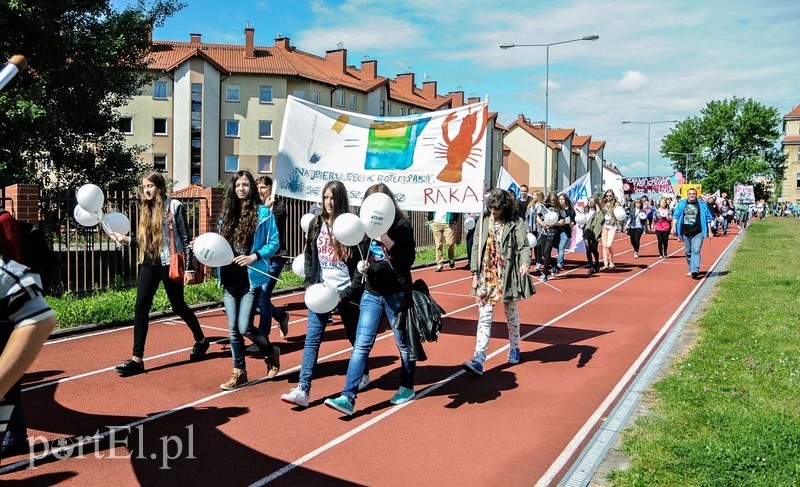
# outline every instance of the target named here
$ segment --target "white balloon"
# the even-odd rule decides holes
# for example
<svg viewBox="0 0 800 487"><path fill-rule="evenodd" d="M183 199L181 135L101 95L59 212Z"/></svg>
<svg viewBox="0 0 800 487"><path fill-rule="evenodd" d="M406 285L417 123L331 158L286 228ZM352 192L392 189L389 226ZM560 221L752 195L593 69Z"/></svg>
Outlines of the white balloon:
<svg viewBox="0 0 800 487"><path fill-rule="evenodd" d="M662 208L662 209L659 210L659 215L663 218L667 217L668 216L668 212L667 210Z"/></svg>
<svg viewBox="0 0 800 487"><path fill-rule="evenodd" d="M93 184L85 184L78 189L76 196L78 204L84 209L91 213L97 212L101 210L104 202L104 194L101 188Z"/></svg>
<svg viewBox="0 0 800 487"><path fill-rule="evenodd" d="M358 216L352 213L343 213L334 220L332 230L336 239L344 245L351 246L356 245L363 240L365 233L364 225Z"/></svg>
<svg viewBox="0 0 800 487"><path fill-rule="evenodd" d="M728 216L733 216L734 213L733 210L728 210L727 213Z"/></svg>
<svg viewBox="0 0 800 487"><path fill-rule="evenodd" d="M369 266L368 262L364 260L358 262L357 266L357 270L362 274L366 273L367 270Z"/></svg>
<svg viewBox="0 0 800 487"><path fill-rule="evenodd" d="M101 222L102 216L102 212L96 211L91 212L87 210L80 205L77 205L74 210L73 215L76 221L81 225L87 227L91 227L96 225Z"/></svg>
<svg viewBox="0 0 800 487"><path fill-rule="evenodd" d="M549 225L553 225L557 223L559 218L559 216L556 212L552 211L548 211L544 216L544 220L545 224Z"/></svg>
<svg viewBox="0 0 800 487"><path fill-rule="evenodd" d="M193 249L194 255L201 264L212 267L220 267L232 263L234 255L230 245L226 239L219 234L214 232L208 232L200 235L194 240Z"/></svg>
<svg viewBox="0 0 800 487"><path fill-rule="evenodd" d="M331 311L337 306L339 299L335 288L325 283L320 283L310 286L305 293L304 300L307 308L311 311L317 313L326 313Z"/></svg>
<svg viewBox="0 0 800 487"><path fill-rule="evenodd" d="M586 223L588 219L586 215L587 214L585 214L581 212L576 212L575 219L576 224L577 224L581 225Z"/></svg>
<svg viewBox="0 0 800 487"><path fill-rule="evenodd" d="M642 211L643 212L639 212L638 217L640 220L644 220L647 219L647 215L646 213Z"/></svg>
<svg viewBox="0 0 800 487"><path fill-rule="evenodd" d="M298 277L305 278L305 259L304 254L300 254L293 259L292 264L292 270Z"/></svg>
<svg viewBox="0 0 800 487"><path fill-rule="evenodd" d="M465 220L464 224L465 230L470 231L475 228L476 224L474 218L469 218Z"/></svg>
<svg viewBox="0 0 800 487"><path fill-rule="evenodd" d="M532 247L536 246L537 240L536 236L533 234L528 232L527 237L529 244L529 246Z"/></svg>
<svg viewBox="0 0 800 487"><path fill-rule="evenodd" d="M301 219L300 223L304 233L308 233L309 227L311 222L315 216L314 214L310 213L305 213L301 218Z"/></svg>
<svg viewBox="0 0 800 487"><path fill-rule="evenodd" d="M623 208L619 206L614 208L613 212L616 219L621 221L625 219L626 214L624 208Z"/></svg>
<svg viewBox="0 0 800 487"><path fill-rule="evenodd" d="M113 212L105 215L102 220L103 222L103 228L106 233L116 232L122 235L126 235L130 232L131 226L128 217L121 213L117 212Z"/></svg>
<svg viewBox="0 0 800 487"><path fill-rule="evenodd" d="M372 239L376 239L389 230L394 222L395 214L395 207L391 197L383 193L378 192L372 194L363 200L359 215L365 227L366 234Z"/></svg>

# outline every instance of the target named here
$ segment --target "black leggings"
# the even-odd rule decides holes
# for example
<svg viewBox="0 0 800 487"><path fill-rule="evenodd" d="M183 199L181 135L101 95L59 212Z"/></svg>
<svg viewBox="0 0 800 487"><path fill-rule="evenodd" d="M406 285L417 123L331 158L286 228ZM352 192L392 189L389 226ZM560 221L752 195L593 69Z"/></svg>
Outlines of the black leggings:
<svg viewBox="0 0 800 487"><path fill-rule="evenodd" d="M599 253L598 248L599 242L596 238L594 239L585 239L585 250L588 263L590 267L593 265L599 265Z"/></svg>
<svg viewBox="0 0 800 487"><path fill-rule="evenodd" d="M133 357L143 357L145 345L149 324L149 315L159 283L163 282L166 293L173 310L187 325L191 331L196 342L203 341L205 337L198 320L194 313L187 305L184 298L184 284L173 281L169 278L169 266L140 265L137 283L137 294L134 313L134 332Z"/></svg>
<svg viewBox="0 0 800 487"><path fill-rule="evenodd" d="M634 251L636 254L639 251L641 238L644 230L643 228L629 228L630 241Z"/></svg>
<svg viewBox="0 0 800 487"><path fill-rule="evenodd" d="M668 252L669 230L657 230L656 232L657 240L658 244L659 254L660 255L666 256Z"/></svg>
<svg viewBox="0 0 800 487"><path fill-rule="evenodd" d="M552 251L554 244L555 238L555 234L550 234L548 235L541 235L540 238L542 242L542 247L543 269L542 273L545 275L549 274L551 267L552 255Z"/></svg>

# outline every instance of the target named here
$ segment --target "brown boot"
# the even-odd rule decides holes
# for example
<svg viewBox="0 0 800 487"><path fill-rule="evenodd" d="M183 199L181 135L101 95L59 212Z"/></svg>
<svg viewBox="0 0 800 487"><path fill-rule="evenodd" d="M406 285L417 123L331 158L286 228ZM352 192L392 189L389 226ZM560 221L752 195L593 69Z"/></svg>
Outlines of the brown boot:
<svg viewBox="0 0 800 487"><path fill-rule="evenodd" d="M272 345L273 353L270 357L266 358L265 361L267 368L266 378L271 379L276 377L280 371L280 349L276 346Z"/></svg>
<svg viewBox="0 0 800 487"><path fill-rule="evenodd" d="M234 368L231 375L230 379L224 383L219 386L223 390L232 390L244 385L248 382L247 374L246 370Z"/></svg>

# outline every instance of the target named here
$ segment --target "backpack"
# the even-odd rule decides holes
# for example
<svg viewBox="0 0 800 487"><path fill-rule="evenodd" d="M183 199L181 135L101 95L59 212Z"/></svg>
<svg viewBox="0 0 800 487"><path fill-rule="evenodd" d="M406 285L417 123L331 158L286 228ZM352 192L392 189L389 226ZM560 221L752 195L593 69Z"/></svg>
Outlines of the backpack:
<svg viewBox="0 0 800 487"><path fill-rule="evenodd" d="M29 268L40 276L43 291L45 295L50 294L52 280L55 272L59 266L59 259L53 251L51 246L47 241L43 232L37 226L30 223L20 221L14 218L20 238L20 245L22 250L23 260L22 264ZM5 209L0 209L0 214L6 211Z"/></svg>

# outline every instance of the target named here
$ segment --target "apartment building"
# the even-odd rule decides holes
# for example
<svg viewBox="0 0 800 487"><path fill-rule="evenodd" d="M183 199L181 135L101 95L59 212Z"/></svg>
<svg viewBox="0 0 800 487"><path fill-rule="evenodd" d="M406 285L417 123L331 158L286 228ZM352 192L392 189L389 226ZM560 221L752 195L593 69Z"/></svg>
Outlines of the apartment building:
<svg viewBox="0 0 800 487"><path fill-rule="evenodd" d="M155 168L166 171L174 180L176 189L192 184L211 186L226 180L237 170L248 168L255 176L274 173L286 100L289 95L339 109L376 116L401 116L459 107L464 104L463 92L437 93L437 81L425 81L418 88L414 73L402 73L391 79L378 75L378 60L364 59L358 68L348 63L347 50L342 47L326 52L324 57L302 51L291 45L289 38L279 35L272 46L254 46L255 29L249 27L244 30L244 45L203 43L201 34L191 34L188 42L154 40L150 67L159 77L121 110L121 131L126 135L128 143L148 147L141 157ZM497 155L500 162L487 163L487 175L493 165L499 166L502 155L493 149L496 115L488 126L486 154Z"/></svg>
<svg viewBox="0 0 800 487"><path fill-rule="evenodd" d="M785 201L800 202L800 104L794 108L794 109L784 116L784 122L783 127L784 133L784 137L781 143L783 151L787 156L787 162L781 189L781 200Z"/></svg>

